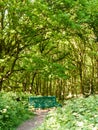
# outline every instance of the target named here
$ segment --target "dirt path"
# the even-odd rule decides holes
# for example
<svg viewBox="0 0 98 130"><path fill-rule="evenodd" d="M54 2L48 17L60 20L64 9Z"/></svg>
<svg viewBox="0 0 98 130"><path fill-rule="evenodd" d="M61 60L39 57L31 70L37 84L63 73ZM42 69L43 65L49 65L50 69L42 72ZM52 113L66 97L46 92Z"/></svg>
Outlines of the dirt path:
<svg viewBox="0 0 98 130"><path fill-rule="evenodd" d="M38 112L37 110L35 114L37 115L32 119L28 120L22 124L16 129L19 130L35 130L39 125L40 127L40 125L43 121L44 120L46 115L48 114L48 109L47 111L45 110L41 111L40 109Z"/></svg>

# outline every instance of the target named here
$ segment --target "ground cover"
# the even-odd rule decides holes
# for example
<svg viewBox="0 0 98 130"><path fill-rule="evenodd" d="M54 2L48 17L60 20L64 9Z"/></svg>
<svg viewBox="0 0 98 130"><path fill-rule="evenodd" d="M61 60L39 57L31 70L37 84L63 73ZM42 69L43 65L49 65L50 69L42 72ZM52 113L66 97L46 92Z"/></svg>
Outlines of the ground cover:
<svg viewBox="0 0 98 130"><path fill-rule="evenodd" d="M65 101L65 106L64 104L63 108L58 108L54 111L50 111L50 112L46 118L43 124L38 128L36 129L39 130L65 130L63 129L70 130L98 130L98 96L91 96L87 98L81 98L83 97L76 99L70 99L72 100Z"/></svg>
<svg viewBox="0 0 98 130"><path fill-rule="evenodd" d="M27 119L33 116L33 112L32 114L28 109L27 99L25 94L21 93L5 92L0 92L0 130L15 130L18 125Z"/></svg>

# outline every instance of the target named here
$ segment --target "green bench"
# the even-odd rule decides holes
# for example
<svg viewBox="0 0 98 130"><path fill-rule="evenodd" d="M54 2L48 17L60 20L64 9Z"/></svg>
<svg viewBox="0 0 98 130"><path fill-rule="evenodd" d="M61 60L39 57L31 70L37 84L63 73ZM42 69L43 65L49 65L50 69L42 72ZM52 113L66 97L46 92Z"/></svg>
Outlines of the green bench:
<svg viewBox="0 0 98 130"><path fill-rule="evenodd" d="M56 101L56 97L54 96L35 96L33 97L29 97L29 105L34 107L35 108L39 108L43 109L55 107L61 107L63 106Z"/></svg>

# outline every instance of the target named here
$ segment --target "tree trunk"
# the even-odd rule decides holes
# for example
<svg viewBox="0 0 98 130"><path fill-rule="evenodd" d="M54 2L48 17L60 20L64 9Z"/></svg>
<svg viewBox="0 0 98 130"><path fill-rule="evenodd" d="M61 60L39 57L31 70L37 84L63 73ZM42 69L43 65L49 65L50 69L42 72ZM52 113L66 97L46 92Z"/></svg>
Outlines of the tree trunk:
<svg viewBox="0 0 98 130"><path fill-rule="evenodd" d="M3 80L1 79L0 79L0 92L2 89Z"/></svg>
<svg viewBox="0 0 98 130"><path fill-rule="evenodd" d="M32 81L30 87L31 85L30 89L30 93L31 93L35 90L33 90L34 85L33 87L34 84L34 80L37 73L35 72L36 73L32 74Z"/></svg>

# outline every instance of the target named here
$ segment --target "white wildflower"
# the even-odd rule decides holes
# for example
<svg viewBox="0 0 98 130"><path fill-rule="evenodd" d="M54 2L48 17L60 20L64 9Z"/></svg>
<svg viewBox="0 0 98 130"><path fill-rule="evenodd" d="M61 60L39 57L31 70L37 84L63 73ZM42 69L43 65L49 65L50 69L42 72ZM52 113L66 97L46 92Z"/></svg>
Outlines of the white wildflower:
<svg viewBox="0 0 98 130"><path fill-rule="evenodd" d="M77 122L77 126L81 127L85 124L83 122Z"/></svg>
<svg viewBox="0 0 98 130"><path fill-rule="evenodd" d="M2 112L2 113L6 113L7 111L7 109L3 109Z"/></svg>

